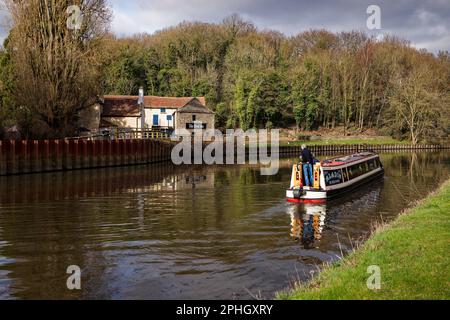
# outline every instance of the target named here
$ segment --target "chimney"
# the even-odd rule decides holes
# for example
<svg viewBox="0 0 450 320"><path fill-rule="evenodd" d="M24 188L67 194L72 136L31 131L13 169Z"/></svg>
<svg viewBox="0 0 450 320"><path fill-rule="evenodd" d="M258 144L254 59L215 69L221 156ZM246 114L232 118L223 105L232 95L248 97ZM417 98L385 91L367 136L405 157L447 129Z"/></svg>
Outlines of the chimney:
<svg viewBox="0 0 450 320"><path fill-rule="evenodd" d="M139 89L139 95L138 104L141 105L144 103L144 90L142 86Z"/></svg>
<svg viewBox="0 0 450 320"><path fill-rule="evenodd" d="M141 129L142 131L145 127L145 114L144 97L144 90L142 86L139 89L139 94L138 103L140 107L141 117Z"/></svg>

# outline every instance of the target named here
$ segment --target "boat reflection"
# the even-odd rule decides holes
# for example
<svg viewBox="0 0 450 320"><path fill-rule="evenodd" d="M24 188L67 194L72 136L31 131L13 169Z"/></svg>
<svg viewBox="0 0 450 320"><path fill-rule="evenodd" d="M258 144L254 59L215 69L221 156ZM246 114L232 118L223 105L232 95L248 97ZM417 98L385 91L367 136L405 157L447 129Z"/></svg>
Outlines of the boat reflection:
<svg viewBox="0 0 450 320"><path fill-rule="evenodd" d="M316 240L320 240L322 238L322 234L325 223L326 213L326 204L313 204L303 203L290 206L289 209L289 213L291 217L291 237L296 241L300 241L306 250L307 249L312 248Z"/></svg>
<svg viewBox="0 0 450 320"><path fill-rule="evenodd" d="M346 225L350 229L354 228L360 223L359 220L364 218L370 208L377 208L383 188L383 181L372 185L368 185L356 190L348 195L325 203L310 203L302 202L289 205L287 211L291 219L291 237L295 240L301 242L305 249L318 248L317 241L322 239L325 222L327 223L327 229L333 229L338 219L340 224ZM382 208L377 209L382 212ZM358 219L353 218L357 215Z"/></svg>

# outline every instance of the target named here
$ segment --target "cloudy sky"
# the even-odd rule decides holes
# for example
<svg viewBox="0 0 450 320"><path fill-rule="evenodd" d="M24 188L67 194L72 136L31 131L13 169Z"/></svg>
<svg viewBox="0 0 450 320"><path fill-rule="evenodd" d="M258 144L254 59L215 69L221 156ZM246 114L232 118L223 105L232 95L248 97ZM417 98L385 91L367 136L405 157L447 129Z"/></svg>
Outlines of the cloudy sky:
<svg viewBox="0 0 450 320"><path fill-rule="evenodd" d="M385 33L394 34L411 41L414 46L434 52L441 50L450 50L450 0L308 0L109 0L112 6L114 18L112 24L112 31L121 36L142 32L152 33L158 30L186 21L219 22L226 16L236 13L245 19L250 20L261 29L275 29L288 35L292 35L311 28L325 28L332 31L362 30L370 34L379 35ZM369 15L366 11L369 5L378 5L381 10L381 30L368 30L366 22ZM8 30L0 23L0 38L4 38ZM0 11L0 19L5 19Z"/></svg>

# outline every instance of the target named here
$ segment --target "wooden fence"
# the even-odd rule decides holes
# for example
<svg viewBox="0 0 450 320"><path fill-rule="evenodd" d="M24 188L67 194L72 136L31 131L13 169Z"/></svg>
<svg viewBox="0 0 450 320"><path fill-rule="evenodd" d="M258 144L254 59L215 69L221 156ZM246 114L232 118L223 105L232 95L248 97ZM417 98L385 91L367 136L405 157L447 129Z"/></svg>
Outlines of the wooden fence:
<svg viewBox="0 0 450 320"><path fill-rule="evenodd" d="M79 169L143 164L169 161L171 157L172 144L161 140L133 139L103 140L7 140L0 141L0 175L7 175ZM344 154L364 151L387 152L419 150L435 151L445 149L450 151L450 145L445 146L437 145L325 145L321 146L309 146L310 150L317 154ZM281 146L279 150L280 157L297 156L302 152L300 146Z"/></svg>
<svg viewBox="0 0 450 320"><path fill-rule="evenodd" d="M307 147L314 153L321 154L337 153L342 154L346 154L366 151L381 152L391 152L414 151L414 150L421 151L427 151L450 150L450 145L416 145L403 144L399 145L312 145ZM301 146L283 146L279 148L279 153L284 155L295 154L301 154Z"/></svg>

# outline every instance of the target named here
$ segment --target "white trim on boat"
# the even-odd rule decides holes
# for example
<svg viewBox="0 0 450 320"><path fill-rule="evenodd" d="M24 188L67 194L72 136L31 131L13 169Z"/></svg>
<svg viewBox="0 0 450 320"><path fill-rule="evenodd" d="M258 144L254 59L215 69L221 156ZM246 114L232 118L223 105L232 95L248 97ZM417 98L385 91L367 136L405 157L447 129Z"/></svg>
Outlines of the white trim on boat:
<svg viewBox="0 0 450 320"><path fill-rule="evenodd" d="M300 196L299 200L300 199L309 200L317 200L326 199L327 195L326 191L322 190L304 190L304 194ZM294 194L294 189L287 189L286 192L286 198L295 199Z"/></svg>

